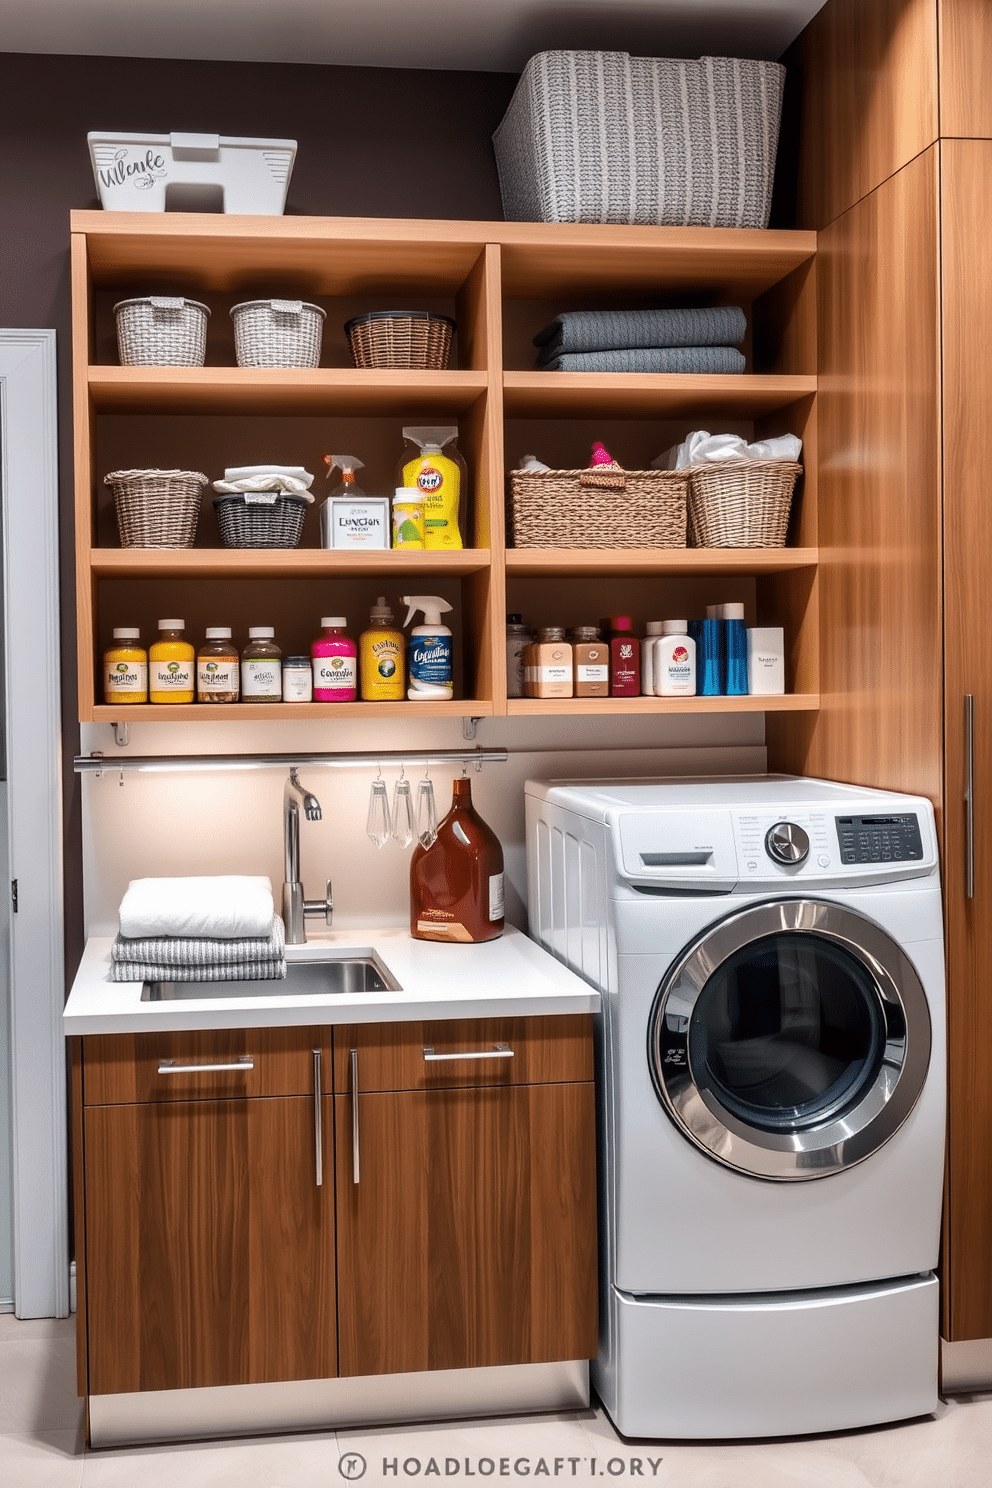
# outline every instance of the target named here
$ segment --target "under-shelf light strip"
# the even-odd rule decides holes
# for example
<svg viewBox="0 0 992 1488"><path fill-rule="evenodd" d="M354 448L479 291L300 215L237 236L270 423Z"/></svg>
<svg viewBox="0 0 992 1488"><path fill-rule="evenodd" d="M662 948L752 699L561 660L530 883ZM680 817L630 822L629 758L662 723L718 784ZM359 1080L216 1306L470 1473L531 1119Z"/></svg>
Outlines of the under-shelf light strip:
<svg viewBox="0 0 992 1488"><path fill-rule="evenodd" d="M331 753L130 756L123 754L111 758L98 753L75 756L74 769L77 774L117 774L125 770L169 772L196 772L220 770L252 770L270 768L286 769L319 766L346 768L454 763L473 764L479 769L484 764L507 762L508 749L480 749L451 749L398 751L346 751Z"/></svg>

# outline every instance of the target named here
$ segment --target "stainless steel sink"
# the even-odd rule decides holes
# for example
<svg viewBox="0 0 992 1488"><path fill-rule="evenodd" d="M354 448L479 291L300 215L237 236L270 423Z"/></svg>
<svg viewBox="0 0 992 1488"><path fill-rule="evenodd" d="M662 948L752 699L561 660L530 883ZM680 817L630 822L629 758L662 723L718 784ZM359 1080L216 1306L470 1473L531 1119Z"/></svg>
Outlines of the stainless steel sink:
<svg viewBox="0 0 992 1488"><path fill-rule="evenodd" d="M332 994L350 994L401 990L400 984L373 949L360 949L308 960L289 961L286 979L278 980L194 982L157 981L144 983L140 999L145 1002L193 999L249 999L259 997L279 997L318 996Z"/></svg>

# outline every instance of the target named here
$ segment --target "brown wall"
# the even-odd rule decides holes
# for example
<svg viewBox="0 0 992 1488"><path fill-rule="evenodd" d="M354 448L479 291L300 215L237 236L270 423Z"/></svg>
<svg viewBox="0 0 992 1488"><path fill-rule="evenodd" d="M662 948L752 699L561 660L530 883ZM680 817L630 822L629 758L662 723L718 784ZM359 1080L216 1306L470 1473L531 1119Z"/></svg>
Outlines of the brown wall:
<svg viewBox="0 0 992 1488"><path fill-rule="evenodd" d="M290 65L164 61L141 59L43 56L0 53L0 325L13 328L54 328L58 334L60 462L67 976L72 977L83 945L80 796L71 761L79 746L75 695L69 268L69 209L99 207L85 138L88 130L189 131L297 139L298 152L287 199L287 214L443 218L491 220L502 216L491 138L513 91L516 75Z"/></svg>

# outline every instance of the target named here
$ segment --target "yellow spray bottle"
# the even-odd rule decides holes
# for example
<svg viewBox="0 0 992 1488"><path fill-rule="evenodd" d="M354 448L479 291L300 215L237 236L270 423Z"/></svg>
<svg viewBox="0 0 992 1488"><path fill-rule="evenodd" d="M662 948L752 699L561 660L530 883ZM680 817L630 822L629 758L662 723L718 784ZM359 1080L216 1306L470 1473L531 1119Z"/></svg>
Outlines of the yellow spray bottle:
<svg viewBox="0 0 992 1488"><path fill-rule="evenodd" d="M401 464L400 481L403 487L415 489L424 505L425 540L426 550L463 549L464 501L466 486L464 462L455 445L458 431L456 427L405 427L402 435L416 450L412 457L406 453Z"/></svg>

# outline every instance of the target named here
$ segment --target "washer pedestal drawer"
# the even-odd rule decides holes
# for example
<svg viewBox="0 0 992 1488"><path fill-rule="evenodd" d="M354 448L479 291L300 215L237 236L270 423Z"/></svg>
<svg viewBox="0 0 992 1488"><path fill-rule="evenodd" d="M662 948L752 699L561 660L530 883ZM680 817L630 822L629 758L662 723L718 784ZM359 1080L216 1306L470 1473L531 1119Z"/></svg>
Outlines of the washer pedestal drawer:
<svg viewBox="0 0 992 1488"><path fill-rule="evenodd" d="M619 1431L628 1437L709 1439L798 1435L858 1427L931 1413L937 1406L938 1362L938 1285L933 1275L859 1286L734 1298L637 1298L609 1288L600 1360L593 1365L593 1384Z"/></svg>

